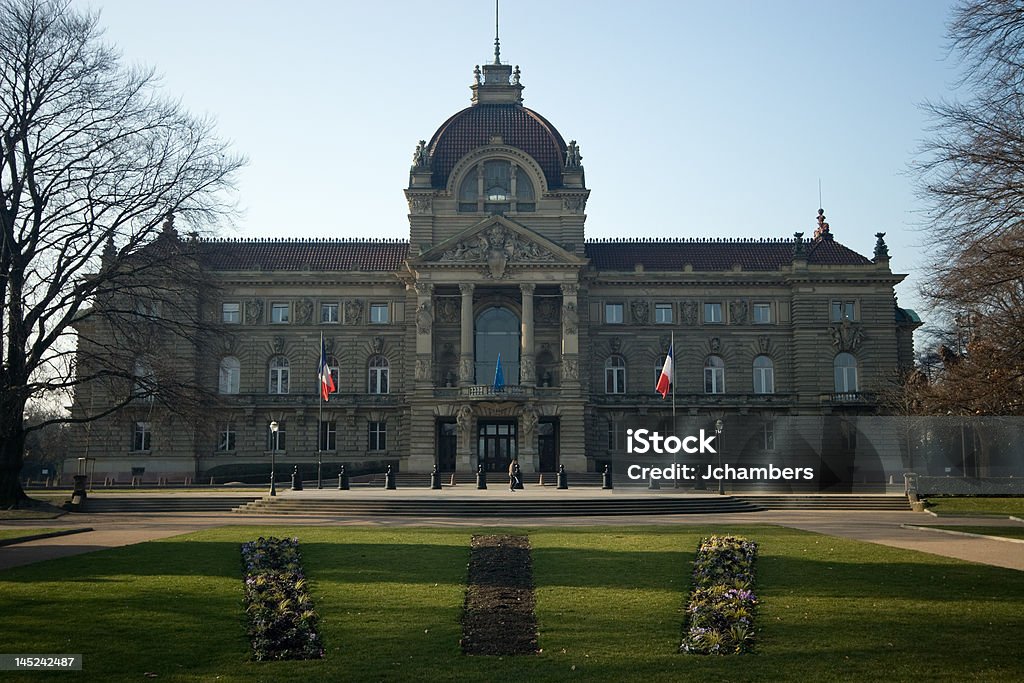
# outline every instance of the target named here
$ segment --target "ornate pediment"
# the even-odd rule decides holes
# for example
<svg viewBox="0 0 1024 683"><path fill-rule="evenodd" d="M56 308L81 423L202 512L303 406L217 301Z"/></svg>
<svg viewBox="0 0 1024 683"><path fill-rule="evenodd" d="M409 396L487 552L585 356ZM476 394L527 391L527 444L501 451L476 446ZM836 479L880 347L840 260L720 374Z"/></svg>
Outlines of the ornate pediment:
<svg viewBox="0 0 1024 683"><path fill-rule="evenodd" d="M500 279L507 277L510 265L575 264L581 262L577 257L529 230L500 217L495 217L485 224L476 226L452 238L423 254L416 260L422 263L432 263L458 265L464 264L483 267L487 278Z"/></svg>

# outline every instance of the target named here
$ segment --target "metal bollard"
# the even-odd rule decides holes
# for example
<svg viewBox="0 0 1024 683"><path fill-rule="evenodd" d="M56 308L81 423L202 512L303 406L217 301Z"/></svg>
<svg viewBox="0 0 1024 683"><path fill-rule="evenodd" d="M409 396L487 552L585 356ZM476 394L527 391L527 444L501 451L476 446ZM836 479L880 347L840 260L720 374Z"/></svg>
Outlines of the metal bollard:
<svg viewBox="0 0 1024 683"><path fill-rule="evenodd" d="M385 490L396 490L396 474L393 470L390 464L387 467L385 474Z"/></svg>
<svg viewBox="0 0 1024 683"><path fill-rule="evenodd" d="M487 489L486 473L483 469L482 465L478 465L478 468L476 478L477 482L476 486L478 490Z"/></svg>
<svg viewBox="0 0 1024 683"><path fill-rule="evenodd" d="M602 489L608 490L609 489L613 489L612 474L611 470L609 465L606 465L604 471L602 475Z"/></svg>
<svg viewBox="0 0 1024 683"><path fill-rule="evenodd" d="M568 489L567 474L564 465L560 465L557 474L557 489Z"/></svg>
<svg viewBox="0 0 1024 683"><path fill-rule="evenodd" d="M346 472L345 465L341 465L339 470L338 481L338 490L350 490L350 483L349 476Z"/></svg>
<svg viewBox="0 0 1024 683"><path fill-rule="evenodd" d="M295 464L293 471L292 478L292 482L291 489L294 491L299 491L303 490L302 480L300 475L298 466Z"/></svg>
<svg viewBox="0 0 1024 683"><path fill-rule="evenodd" d="M430 488L433 490L441 490L442 488L436 464L432 470L430 479L431 483Z"/></svg>

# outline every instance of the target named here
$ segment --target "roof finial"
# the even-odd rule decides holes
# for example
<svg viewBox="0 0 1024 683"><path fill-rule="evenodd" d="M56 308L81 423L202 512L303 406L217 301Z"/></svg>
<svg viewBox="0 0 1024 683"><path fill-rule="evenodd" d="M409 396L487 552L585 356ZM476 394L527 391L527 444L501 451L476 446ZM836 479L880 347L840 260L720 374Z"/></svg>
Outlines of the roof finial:
<svg viewBox="0 0 1024 683"><path fill-rule="evenodd" d="M499 0L495 0L495 64L500 64L500 51L499 28Z"/></svg>

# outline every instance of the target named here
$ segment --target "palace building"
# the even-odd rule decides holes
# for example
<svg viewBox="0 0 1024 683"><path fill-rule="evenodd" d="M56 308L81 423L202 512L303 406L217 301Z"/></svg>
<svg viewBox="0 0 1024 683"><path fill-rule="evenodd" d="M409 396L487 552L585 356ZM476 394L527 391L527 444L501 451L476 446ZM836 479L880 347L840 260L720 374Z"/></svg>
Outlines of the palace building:
<svg viewBox="0 0 1024 683"><path fill-rule="evenodd" d="M674 337L676 415L699 427L723 418L731 430L753 430L743 438L756 450L774 450L773 420L794 417L837 418L878 413L877 391L912 363L912 331L921 323L913 312L898 308L893 289L905 276L893 273L881 232L871 259L836 242L821 210L811 235L756 240L696 238L587 240L585 229L588 190L579 146L523 102L519 68L496 61L475 70L470 106L454 114L416 148L405 192L409 208L409 240L200 240L198 264L216 283L215 296L197 291L195 304L220 321L224 333L181 356L220 401L205 424L185 425L145 400L83 429L72 457L94 457L96 478L228 480L247 471L265 471L272 452L280 470L313 463L350 464L353 472L393 465L401 472L503 471L516 456L525 471L599 471L625 449L625 430L632 425L672 425L671 403L653 390ZM336 390L320 411L318 369L322 334ZM94 410L104 397L88 388L78 393L73 411ZM494 382L499 358L504 382ZM168 239L180 239L169 224Z"/></svg>

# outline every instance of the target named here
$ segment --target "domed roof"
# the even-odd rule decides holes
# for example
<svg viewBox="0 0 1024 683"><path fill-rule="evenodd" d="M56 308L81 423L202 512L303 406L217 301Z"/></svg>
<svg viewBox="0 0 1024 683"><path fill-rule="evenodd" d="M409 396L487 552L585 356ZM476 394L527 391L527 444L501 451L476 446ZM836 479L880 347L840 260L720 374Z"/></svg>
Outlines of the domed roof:
<svg viewBox="0 0 1024 683"><path fill-rule="evenodd" d="M562 172L566 143L554 126L538 113L518 103L477 103L455 114L439 127L427 146L432 158L432 185L437 188L444 187L457 161L474 149L489 144L493 135L500 135L504 144L520 149L534 158L543 170L550 190L562 187Z"/></svg>

